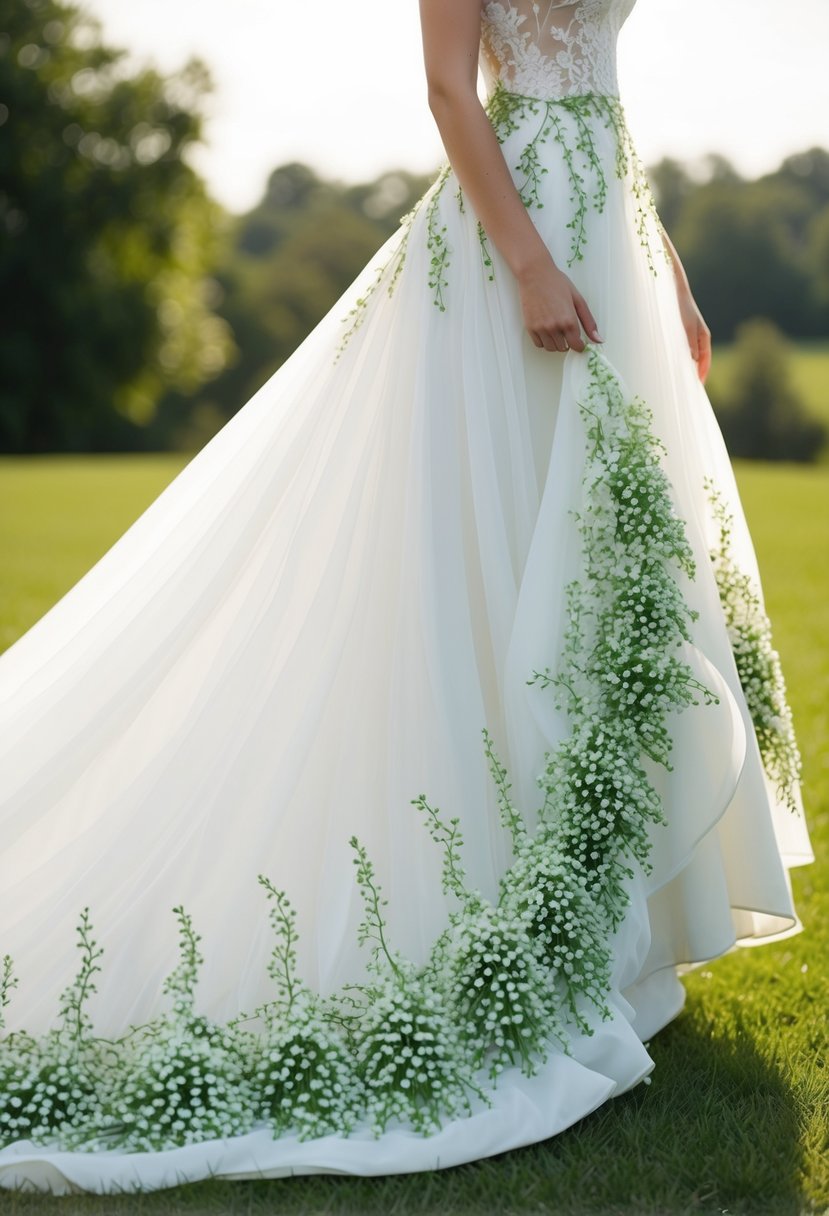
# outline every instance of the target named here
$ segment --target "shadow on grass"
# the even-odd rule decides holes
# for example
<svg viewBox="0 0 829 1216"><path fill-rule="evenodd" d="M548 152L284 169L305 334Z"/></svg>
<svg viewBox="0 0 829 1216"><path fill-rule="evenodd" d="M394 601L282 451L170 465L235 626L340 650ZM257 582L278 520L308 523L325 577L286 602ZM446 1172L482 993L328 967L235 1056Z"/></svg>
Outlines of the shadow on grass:
<svg viewBox="0 0 829 1216"><path fill-rule="evenodd" d="M557 1216L674 1216L697 1213L737 1216L795 1216L805 1211L800 1186L802 1172L797 1101L774 1063L764 1059L736 1012L727 1029L713 1029L700 1002L691 1001L683 1014L651 1042L656 1067L651 1086L638 1086L551 1140L494 1158L439 1172L372 1179L325 1176L243 1182L207 1182L155 1194L132 1196L46 1198L20 1195L4 1195L1 1208L11 1216L57 1210L63 1216L94 1212L114 1216L141 1213L200 1216L233 1214L395 1216L471 1216L551 1213Z"/></svg>

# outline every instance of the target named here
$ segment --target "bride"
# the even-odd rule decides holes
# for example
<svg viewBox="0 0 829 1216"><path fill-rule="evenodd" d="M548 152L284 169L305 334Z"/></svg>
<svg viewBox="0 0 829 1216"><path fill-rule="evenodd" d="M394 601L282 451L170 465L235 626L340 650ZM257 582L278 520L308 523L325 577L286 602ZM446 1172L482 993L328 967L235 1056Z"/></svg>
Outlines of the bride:
<svg viewBox="0 0 829 1216"><path fill-rule="evenodd" d="M661 224L617 94L616 37L635 0L420 0L429 101L450 161L401 227L301 347L194 459L86 576L0 659L3 999L7 1033L0 1051L0 1183L54 1190L154 1189L209 1176L240 1178L319 1171L377 1175L450 1166L549 1137L646 1078L654 1065L643 1043L683 1008L682 972L731 949L798 931L787 870L812 859L799 793L799 756L734 477L704 389L711 343L678 256ZM479 63L488 89L484 105L475 91Z"/></svg>

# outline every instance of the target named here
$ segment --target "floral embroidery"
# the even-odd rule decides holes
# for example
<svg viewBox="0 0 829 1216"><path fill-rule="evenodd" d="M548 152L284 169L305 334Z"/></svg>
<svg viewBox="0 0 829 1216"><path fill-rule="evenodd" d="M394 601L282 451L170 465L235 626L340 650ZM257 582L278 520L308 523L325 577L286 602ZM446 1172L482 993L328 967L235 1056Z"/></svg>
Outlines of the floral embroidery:
<svg viewBox="0 0 829 1216"><path fill-rule="evenodd" d="M555 0L492 0L482 8L482 61L487 74L510 91L543 99L555 99L590 92L612 95L618 94L616 67L616 42L619 30L633 6L633 0L567 0L563 3Z"/></svg>
<svg viewBox="0 0 829 1216"><path fill-rule="evenodd" d="M729 514L721 496L709 478L705 485L719 530L718 542L711 552L711 559L739 677L754 726L764 768L780 799L793 811L800 811L796 793L801 774L801 761L779 655L773 645L771 623L764 609L759 589L735 563L731 550L733 516Z"/></svg>
<svg viewBox="0 0 829 1216"><path fill-rule="evenodd" d="M541 163L540 150L550 139L559 145L569 182L573 212L565 226L573 231L567 266L583 259L588 234L586 221L589 209L603 213L609 188L607 170L594 141L593 124L597 120L612 132L616 149L614 169L616 178L627 184L635 203L636 230L652 274L657 274L655 257L661 257L671 266L670 254L661 238L662 227L644 167L630 136L621 102L616 97L588 94L547 101L511 93L499 84L494 90L485 107L501 144L514 133L525 128L528 134L514 165L520 197L528 209L543 209L542 180L548 169ZM429 255L429 285L435 305L442 312L446 312L452 249L447 239L448 227L442 208L449 199L445 187L455 177L449 165L444 165L432 186L402 220L400 240L389 260L377 269L375 279L344 320L348 325L338 345L338 358L364 319L372 296L383 282L391 296L402 271L416 219L425 211L424 238ZM496 274L487 236L479 220L475 222L486 279L493 282ZM458 187L450 194L461 216L467 216L462 189ZM652 237L659 237L656 255L652 247Z"/></svg>
<svg viewBox="0 0 829 1216"><path fill-rule="evenodd" d="M603 212L607 200L608 183L604 165L595 144L591 120L598 120L613 133L616 149L615 174L619 180L628 182L636 204L636 229L651 272L656 274L649 229L650 220L660 236L659 251L669 264L670 257L661 237L662 228L644 168L631 138L621 103L615 96L588 94L546 101L509 92L498 84L489 100L487 109L500 143L533 119L534 133L521 150L515 169L519 173L518 190L526 207L542 208L541 179L548 170L540 164L539 147L552 138L560 147L570 185L573 214L565 226L573 231L568 266L582 259L587 236L585 220L590 204L598 214ZM588 177L594 180L592 196L586 184ZM572 134L565 129L565 115L569 116Z"/></svg>

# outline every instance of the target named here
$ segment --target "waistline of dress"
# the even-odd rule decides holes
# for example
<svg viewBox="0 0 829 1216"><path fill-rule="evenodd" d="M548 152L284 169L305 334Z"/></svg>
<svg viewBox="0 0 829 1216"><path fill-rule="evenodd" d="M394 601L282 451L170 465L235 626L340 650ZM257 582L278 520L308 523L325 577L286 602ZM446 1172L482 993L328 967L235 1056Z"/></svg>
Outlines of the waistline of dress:
<svg viewBox="0 0 829 1216"><path fill-rule="evenodd" d="M625 111L618 93L589 92L546 98L511 91L501 82L497 82L484 102L484 108L500 142L523 128L538 128L531 140L533 147L544 142L549 135L563 144L564 128L573 127L587 139L596 122L612 132L621 158L633 150Z"/></svg>
<svg viewBox="0 0 829 1216"><path fill-rule="evenodd" d="M618 92L610 92L606 89L586 89L579 92L566 92L562 94L545 96L510 88L503 80L495 80L486 95L485 102L487 106L496 97L510 97L517 101L534 102L542 106L558 106L579 105L590 101L611 102L621 105L621 98Z"/></svg>
<svg viewBox="0 0 829 1216"><path fill-rule="evenodd" d="M521 92L510 88L503 81L496 81L488 93L484 101L485 107L496 105L501 101L508 103L532 105L543 107L548 106L558 106L571 109L585 109L591 106L600 106L611 105L623 111L622 99L618 93L597 90L553 96L543 96Z"/></svg>

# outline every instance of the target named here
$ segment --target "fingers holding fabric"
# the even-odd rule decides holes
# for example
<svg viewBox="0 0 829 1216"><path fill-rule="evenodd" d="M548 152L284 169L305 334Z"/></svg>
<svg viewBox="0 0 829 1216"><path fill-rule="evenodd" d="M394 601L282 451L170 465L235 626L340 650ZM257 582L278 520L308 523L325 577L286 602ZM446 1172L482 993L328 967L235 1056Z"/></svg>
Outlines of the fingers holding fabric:
<svg viewBox="0 0 829 1216"><path fill-rule="evenodd" d="M525 326L535 346L551 352L564 353L570 350L582 353L585 349L585 334L593 341L601 342L596 321L587 303L567 275L560 271L551 259L542 259L534 262L517 275Z"/></svg>

